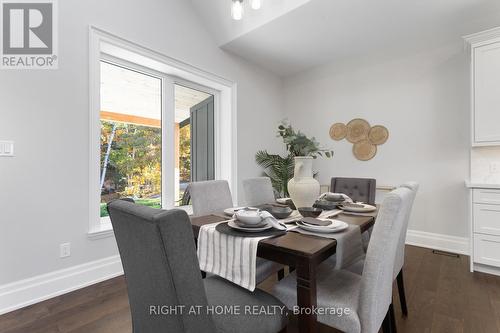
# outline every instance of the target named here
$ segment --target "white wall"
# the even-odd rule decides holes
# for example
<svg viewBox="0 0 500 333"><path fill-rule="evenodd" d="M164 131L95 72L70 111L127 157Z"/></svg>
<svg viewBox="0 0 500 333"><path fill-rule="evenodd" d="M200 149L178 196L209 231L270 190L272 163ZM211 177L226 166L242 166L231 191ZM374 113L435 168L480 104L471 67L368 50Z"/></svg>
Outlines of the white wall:
<svg viewBox="0 0 500 333"><path fill-rule="evenodd" d="M328 184L331 176L374 177L380 185L397 185L407 180L417 180L421 185L410 224L410 229L452 236L467 237L467 193L463 183L469 174L468 150L469 142L469 90L467 53L463 48L463 44L457 39L457 43L437 49L387 62L376 64L360 60L326 65L295 76L285 81L285 109L292 124L306 133L317 137L322 144L335 149L334 159L317 160L315 164L322 184ZM352 153L352 145L345 140L339 142L330 140L328 132L330 125L336 122L346 122L358 117L367 119L372 125L379 124L386 126L391 133L387 143L381 146L374 160L366 162L356 160Z"/></svg>
<svg viewBox="0 0 500 333"><path fill-rule="evenodd" d="M256 175L259 171L253 160L255 151L262 148L279 149L281 145L275 139L274 128L282 117L282 83L280 79L220 50L201 24L189 2L184 0L158 0L139 1L126 0L88 1L65 0L59 2L59 69L52 71L0 71L0 140L15 140L16 158L0 158L0 291L3 284L115 255L117 250L114 238L91 240L87 239L88 223L88 144L89 140L88 111L88 28L90 24L154 50L238 82L238 179ZM59 243L70 242L72 247L72 257L59 259Z"/></svg>

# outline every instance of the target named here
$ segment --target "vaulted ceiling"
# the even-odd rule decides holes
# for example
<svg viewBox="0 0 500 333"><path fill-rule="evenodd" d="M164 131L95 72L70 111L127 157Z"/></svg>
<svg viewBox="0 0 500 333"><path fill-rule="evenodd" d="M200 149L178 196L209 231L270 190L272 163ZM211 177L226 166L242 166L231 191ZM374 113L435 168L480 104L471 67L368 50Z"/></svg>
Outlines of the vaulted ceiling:
<svg viewBox="0 0 500 333"><path fill-rule="evenodd" d="M387 57L408 52L416 52L445 43L460 41L461 36L500 25L500 1L496 0L263 0L263 6L259 11L246 10L243 20L234 22L230 16L230 8L231 0L191 0L193 5L220 47L261 66L281 76L289 76L321 64L361 57Z"/></svg>

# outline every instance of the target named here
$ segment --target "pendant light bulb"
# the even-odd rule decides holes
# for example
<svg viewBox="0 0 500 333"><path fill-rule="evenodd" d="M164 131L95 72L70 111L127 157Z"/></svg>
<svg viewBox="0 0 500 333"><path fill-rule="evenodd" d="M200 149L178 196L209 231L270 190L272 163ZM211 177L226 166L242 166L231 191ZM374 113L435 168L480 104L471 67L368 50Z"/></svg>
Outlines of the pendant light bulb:
<svg viewBox="0 0 500 333"><path fill-rule="evenodd" d="M260 9L262 4L262 0L250 0L250 4L252 9L256 10Z"/></svg>
<svg viewBox="0 0 500 333"><path fill-rule="evenodd" d="M243 0L232 0L232 5L231 14L233 19L236 20L241 20L243 16Z"/></svg>

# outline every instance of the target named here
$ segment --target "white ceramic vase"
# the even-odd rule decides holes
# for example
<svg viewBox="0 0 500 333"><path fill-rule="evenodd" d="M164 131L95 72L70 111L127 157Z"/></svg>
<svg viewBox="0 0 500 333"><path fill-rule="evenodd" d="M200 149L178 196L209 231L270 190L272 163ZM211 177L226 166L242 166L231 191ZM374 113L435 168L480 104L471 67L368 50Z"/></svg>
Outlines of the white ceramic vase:
<svg viewBox="0 0 500 333"><path fill-rule="evenodd" d="M313 177L312 165L313 159L312 157L295 157L294 177L288 181L288 191L293 202L296 207L312 207L319 195L320 189L320 183L315 179Z"/></svg>

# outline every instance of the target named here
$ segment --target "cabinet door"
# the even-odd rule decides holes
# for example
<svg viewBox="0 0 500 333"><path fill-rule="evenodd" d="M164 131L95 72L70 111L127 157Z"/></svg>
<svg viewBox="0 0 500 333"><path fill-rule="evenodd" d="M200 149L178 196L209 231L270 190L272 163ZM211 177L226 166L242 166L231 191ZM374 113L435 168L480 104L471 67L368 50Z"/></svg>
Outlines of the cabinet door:
<svg viewBox="0 0 500 333"><path fill-rule="evenodd" d="M500 43L494 43L474 48L474 143L481 144L489 144L500 143L500 47Z"/></svg>
<svg viewBox="0 0 500 333"><path fill-rule="evenodd" d="M496 236L485 235L479 234L474 234L474 262L493 266L500 267L500 237Z"/></svg>
<svg viewBox="0 0 500 333"><path fill-rule="evenodd" d="M474 220L474 232L479 233L494 235L500 236L500 205L474 204L473 208Z"/></svg>

